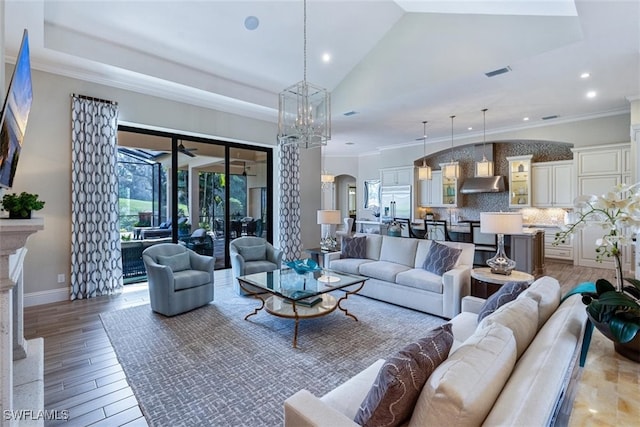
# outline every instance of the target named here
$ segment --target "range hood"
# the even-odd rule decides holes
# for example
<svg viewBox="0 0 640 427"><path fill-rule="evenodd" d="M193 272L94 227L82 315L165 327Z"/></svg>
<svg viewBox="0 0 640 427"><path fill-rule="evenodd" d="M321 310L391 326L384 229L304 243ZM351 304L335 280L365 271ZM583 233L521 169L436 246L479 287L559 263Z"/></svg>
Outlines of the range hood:
<svg viewBox="0 0 640 427"><path fill-rule="evenodd" d="M480 177L466 178L463 183L460 189L461 194L493 193L506 191L505 178L504 176L492 176L488 177Z"/></svg>

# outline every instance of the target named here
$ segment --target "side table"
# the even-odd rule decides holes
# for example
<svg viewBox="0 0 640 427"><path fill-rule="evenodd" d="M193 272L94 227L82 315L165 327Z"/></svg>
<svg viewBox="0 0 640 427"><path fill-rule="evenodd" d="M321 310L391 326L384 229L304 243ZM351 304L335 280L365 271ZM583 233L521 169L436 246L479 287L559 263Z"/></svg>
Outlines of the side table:
<svg viewBox="0 0 640 427"><path fill-rule="evenodd" d="M310 258L314 260L317 264L323 268L328 268L328 265L326 265L326 255L338 252L339 254L340 250L332 251L325 251L320 248L313 248L309 249L304 249L304 252L308 253Z"/></svg>
<svg viewBox="0 0 640 427"><path fill-rule="evenodd" d="M535 280L534 276L525 272L515 270L514 269L510 275L493 274L490 268L476 268L471 270L471 295L477 297L486 299L491 295L499 290L502 285L508 282L515 281L525 281L530 284Z"/></svg>

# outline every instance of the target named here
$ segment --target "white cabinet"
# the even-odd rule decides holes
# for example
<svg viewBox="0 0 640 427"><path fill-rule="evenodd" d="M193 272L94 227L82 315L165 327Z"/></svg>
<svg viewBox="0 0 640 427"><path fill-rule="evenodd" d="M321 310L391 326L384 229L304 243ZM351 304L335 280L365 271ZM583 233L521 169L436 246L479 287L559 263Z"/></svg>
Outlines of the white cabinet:
<svg viewBox="0 0 640 427"><path fill-rule="evenodd" d="M572 207L575 196L574 186L573 161L558 161L554 162L534 163L531 168L532 202L532 206L537 207Z"/></svg>
<svg viewBox="0 0 640 427"><path fill-rule="evenodd" d="M560 232L560 228L549 228L545 230L545 257L548 258L558 259L572 261L574 253L574 240L571 236L564 242L558 243L557 245L553 245L556 233Z"/></svg>
<svg viewBox="0 0 640 427"><path fill-rule="evenodd" d="M532 155L526 155L524 156L514 156L506 158L509 164L509 188L510 194L508 207L512 208L531 207L531 163Z"/></svg>
<svg viewBox="0 0 640 427"><path fill-rule="evenodd" d="M415 167L411 166L406 167L380 169L381 178L381 182L382 186L399 185L414 185L414 181Z"/></svg>
<svg viewBox="0 0 640 427"><path fill-rule="evenodd" d="M613 187L622 183L630 183L631 171L630 144L607 144L609 145L573 149L574 155L574 164L577 170L577 195L600 195L606 193ZM603 229L598 226L588 226L576 234L575 248L577 265L600 268L614 268L613 260L596 261L595 242L603 237ZM623 270L630 271L630 248L622 247Z"/></svg>
<svg viewBox="0 0 640 427"><path fill-rule="evenodd" d="M422 207L457 207L458 193L458 183L457 179L450 180L442 177L442 171L432 171L432 179L429 181L420 181L419 184L420 193L419 198L419 205Z"/></svg>

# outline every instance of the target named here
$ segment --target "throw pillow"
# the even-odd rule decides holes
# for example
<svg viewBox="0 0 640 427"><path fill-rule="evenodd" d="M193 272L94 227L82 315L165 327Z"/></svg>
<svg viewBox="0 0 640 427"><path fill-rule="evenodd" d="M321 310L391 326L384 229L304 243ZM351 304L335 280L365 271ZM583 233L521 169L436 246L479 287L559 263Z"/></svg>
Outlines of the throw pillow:
<svg viewBox="0 0 640 427"><path fill-rule="evenodd" d="M453 336L450 322L431 330L427 336L407 346L386 361L380 370L374 384L362 403L354 419L355 422L363 426L398 426L411 416L413 409L425 383L433 371L447 358L453 342Z"/></svg>
<svg viewBox="0 0 640 427"><path fill-rule="evenodd" d="M157 258L159 264L167 266L174 272L177 272L191 269L189 253L187 252L183 252L174 255L168 256L158 255Z"/></svg>
<svg viewBox="0 0 640 427"><path fill-rule="evenodd" d="M494 312L503 305L514 300L525 290L530 286L527 282L522 282L512 281L506 283L496 292L489 297L479 311L477 319L478 323L487 316Z"/></svg>
<svg viewBox="0 0 640 427"><path fill-rule="evenodd" d="M244 259L246 261L251 261L262 260L266 259L266 245L257 245L253 246L239 246L238 250L240 254Z"/></svg>
<svg viewBox="0 0 640 427"><path fill-rule="evenodd" d="M361 259L366 258L366 236L357 236L352 237L344 236L343 235L341 243L341 258L356 258Z"/></svg>
<svg viewBox="0 0 640 427"><path fill-rule="evenodd" d="M454 267L462 251L463 250L455 248L433 241L432 242L423 265L423 269L432 273L440 276Z"/></svg>

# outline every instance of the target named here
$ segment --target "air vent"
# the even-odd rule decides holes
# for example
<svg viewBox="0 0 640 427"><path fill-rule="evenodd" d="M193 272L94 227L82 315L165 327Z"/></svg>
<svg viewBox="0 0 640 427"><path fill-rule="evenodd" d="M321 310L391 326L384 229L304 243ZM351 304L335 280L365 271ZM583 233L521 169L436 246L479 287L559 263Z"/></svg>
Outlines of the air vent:
<svg viewBox="0 0 640 427"><path fill-rule="evenodd" d="M549 120L558 118L558 115L552 115L543 117L542 116L542 120Z"/></svg>
<svg viewBox="0 0 640 427"><path fill-rule="evenodd" d="M495 70L486 73L484 74L488 77L492 77L512 71L510 70L512 69L508 66L503 68Z"/></svg>
<svg viewBox="0 0 640 427"><path fill-rule="evenodd" d="M352 111L349 111L342 114L345 116L350 116L358 114L356 111L350 110Z"/></svg>

